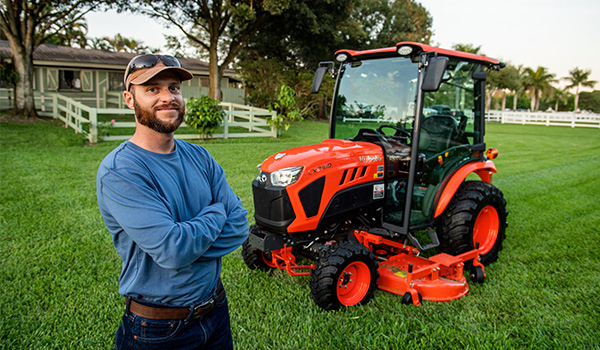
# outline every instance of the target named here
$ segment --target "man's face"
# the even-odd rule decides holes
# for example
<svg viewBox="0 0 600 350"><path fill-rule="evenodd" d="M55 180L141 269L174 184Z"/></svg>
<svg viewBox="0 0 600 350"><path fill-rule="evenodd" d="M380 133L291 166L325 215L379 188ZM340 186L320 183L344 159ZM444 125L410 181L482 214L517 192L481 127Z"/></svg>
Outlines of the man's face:
<svg viewBox="0 0 600 350"><path fill-rule="evenodd" d="M179 77L174 73L169 71L165 71L160 73L144 84L138 85L133 85L130 87L136 117L139 123L148 127L156 132L168 134L174 132L181 124L184 120L185 110L185 106L181 92Z"/></svg>

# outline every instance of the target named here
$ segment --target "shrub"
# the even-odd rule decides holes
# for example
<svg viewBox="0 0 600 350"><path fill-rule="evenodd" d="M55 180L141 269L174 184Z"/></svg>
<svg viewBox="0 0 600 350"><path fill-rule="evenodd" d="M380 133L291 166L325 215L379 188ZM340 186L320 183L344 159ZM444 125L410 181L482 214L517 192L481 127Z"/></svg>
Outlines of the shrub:
<svg viewBox="0 0 600 350"><path fill-rule="evenodd" d="M215 130L223 120L226 113L219 108L220 102L208 96L202 96L199 98L190 98L186 104L186 121L188 125L200 131L203 138L211 137Z"/></svg>
<svg viewBox="0 0 600 350"><path fill-rule="evenodd" d="M274 110L277 112L276 116L267 118L267 122L269 125L277 130L277 137L279 137L282 126L287 130L288 130L291 121L300 121L304 119L296 106L296 94L294 89L284 84L281 86L277 101L268 106L269 112Z"/></svg>

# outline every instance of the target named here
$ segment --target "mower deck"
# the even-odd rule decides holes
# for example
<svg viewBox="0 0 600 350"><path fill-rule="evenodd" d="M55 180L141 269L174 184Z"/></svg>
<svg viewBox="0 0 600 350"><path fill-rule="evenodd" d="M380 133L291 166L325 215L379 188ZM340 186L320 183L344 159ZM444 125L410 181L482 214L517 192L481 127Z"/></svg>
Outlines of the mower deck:
<svg viewBox="0 0 600 350"><path fill-rule="evenodd" d="M455 256L443 253L428 258L418 257L419 251L412 247L363 231L356 231L355 235L360 242L384 260L379 263L379 270L378 288L395 294L404 295L404 302L411 302L415 305L420 305L421 299L435 301L447 301L460 298L466 294L469 289L467 281L463 275L464 263L471 260L473 265L481 268L482 273L485 267L478 261L479 250L477 249ZM389 250L377 250L377 246L384 246ZM398 254L389 255L390 251Z"/></svg>

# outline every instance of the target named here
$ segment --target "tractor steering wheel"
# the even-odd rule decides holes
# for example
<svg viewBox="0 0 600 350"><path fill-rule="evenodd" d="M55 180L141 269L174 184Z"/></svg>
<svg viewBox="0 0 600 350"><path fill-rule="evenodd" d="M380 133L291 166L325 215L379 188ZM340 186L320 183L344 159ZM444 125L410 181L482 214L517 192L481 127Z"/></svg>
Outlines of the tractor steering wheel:
<svg viewBox="0 0 600 350"><path fill-rule="evenodd" d="M391 137L400 141L406 144L407 144L411 136L410 132L403 128L401 128L395 125L387 124L385 124L380 126L377 130L380 133L385 135L382 130L385 128L390 128L396 131L396 133L392 136Z"/></svg>

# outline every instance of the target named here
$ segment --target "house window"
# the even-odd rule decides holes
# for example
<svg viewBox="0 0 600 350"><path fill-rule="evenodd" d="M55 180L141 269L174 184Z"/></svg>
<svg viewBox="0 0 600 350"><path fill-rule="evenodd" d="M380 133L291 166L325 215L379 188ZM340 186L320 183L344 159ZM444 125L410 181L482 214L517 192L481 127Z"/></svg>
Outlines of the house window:
<svg viewBox="0 0 600 350"><path fill-rule="evenodd" d="M124 91L125 87L124 88L123 76L123 72L109 72L109 91L120 91L118 92Z"/></svg>
<svg viewBox="0 0 600 350"><path fill-rule="evenodd" d="M200 77L200 86L205 87L209 87L209 77Z"/></svg>
<svg viewBox="0 0 600 350"><path fill-rule="evenodd" d="M81 82L80 71L70 70L59 70L59 90L64 90L81 91Z"/></svg>

